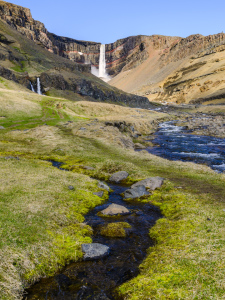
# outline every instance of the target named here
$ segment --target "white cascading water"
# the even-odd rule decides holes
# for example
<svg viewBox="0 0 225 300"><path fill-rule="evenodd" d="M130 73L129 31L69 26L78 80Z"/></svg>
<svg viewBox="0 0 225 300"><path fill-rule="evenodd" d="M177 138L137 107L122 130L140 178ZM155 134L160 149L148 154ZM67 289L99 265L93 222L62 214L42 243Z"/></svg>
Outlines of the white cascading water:
<svg viewBox="0 0 225 300"><path fill-rule="evenodd" d="M37 93L40 95L42 95L41 89L40 78L37 78Z"/></svg>
<svg viewBox="0 0 225 300"><path fill-rule="evenodd" d="M32 92L35 92L34 88L31 82L30 81L30 85Z"/></svg>
<svg viewBox="0 0 225 300"><path fill-rule="evenodd" d="M105 44L101 44L100 49L99 67L99 77L101 78L105 78L107 77L106 70L106 66L105 51Z"/></svg>

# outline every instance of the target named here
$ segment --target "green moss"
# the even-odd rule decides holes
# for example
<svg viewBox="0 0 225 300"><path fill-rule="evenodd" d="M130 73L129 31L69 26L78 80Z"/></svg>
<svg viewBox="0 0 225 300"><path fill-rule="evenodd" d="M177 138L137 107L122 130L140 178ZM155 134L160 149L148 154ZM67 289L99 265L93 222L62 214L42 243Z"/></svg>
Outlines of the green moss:
<svg viewBox="0 0 225 300"><path fill-rule="evenodd" d="M126 230L124 229L131 228L131 225L125 222L118 222L116 223L110 223L101 227L100 231L101 235L109 237L126 237Z"/></svg>

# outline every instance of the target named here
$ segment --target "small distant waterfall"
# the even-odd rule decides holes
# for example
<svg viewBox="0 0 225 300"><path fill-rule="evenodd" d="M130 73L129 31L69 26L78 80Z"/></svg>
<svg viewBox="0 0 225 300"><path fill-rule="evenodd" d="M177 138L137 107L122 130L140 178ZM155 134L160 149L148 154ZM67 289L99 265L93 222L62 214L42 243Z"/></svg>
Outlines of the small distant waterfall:
<svg viewBox="0 0 225 300"><path fill-rule="evenodd" d="M37 78L37 93L40 95L42 95L41 89L40 78Z"/></svg>
<svg viewBox="0 0 225 300"><path fill-rule="evenodd" d="M30 85L32 92L35 92L34 88L31 82L30 81Z"/></svg>
<svg viewBox="0 0 225 300"><path fill-rule="evenodd" d="M99 66L99 77L101 78L105 78L107 77L106 70L106 66L105 51L105 44L101 44L100 51Z"/></svg>

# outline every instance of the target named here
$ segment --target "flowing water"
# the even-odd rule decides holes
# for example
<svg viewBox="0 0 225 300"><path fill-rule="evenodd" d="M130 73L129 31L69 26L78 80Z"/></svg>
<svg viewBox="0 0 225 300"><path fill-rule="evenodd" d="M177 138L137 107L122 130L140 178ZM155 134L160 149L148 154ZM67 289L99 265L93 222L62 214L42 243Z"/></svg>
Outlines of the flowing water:
<svg viewBox="0 0 225 300"><path fill-rule="evenodd" d="M30 85L32 92L35 92L34 88L31 82L30 81Z"/></svg>
<svg viewBox="0 0 225 300"><path fill-rule="evenodd" d="M106 66L105 51L105 44L101 44L100 49L99 67L99 76L100 78L104 78L107 77L106 74Z"/></svg>
<svg viewBox="0 0 225 300"><path fill-rule="evenodd" d="M146 149L148 152L156 155L170 160L174 160L189 161L201 164L205 164L209 166L217 172L221 172L225 171L225 139L208 136L204 136L194 135L190 134L185 127L176 126L176 121L170 121L160 124L159 130L155 133L153 142L154 146Z"/></svg>
<svg viewBox="0 0 225 300"><path fill-rule="evenodd" d="M71 264L67 267L59 274L49 279L43 279L28 290L28 295L23 299L27 299L66 300L78 300L91 299L96 300L119 299L118 295L114 293L115 288L130 279L138 275L139 271L138 267L146 256L146 251L153 243L149 236L149 230L161 216L161 214L158 208L149 204L142 204L135 202L124 202L120 194L128 188L120 185L109 185L113 191L110 195L107 203L97 207L86 216L86 223L94 229L93 242L103 244L110 247L110 253L108 257L91 261L83 261ZM101 236L99 226L114 222L122 222L127 222L133 227L129 228L126 238L110 238ZM127 207L132 213L129 215L113 218L104 218L97 216L97 213L105 208L111 203L115 203ZM60 167L56 162L55 166Z"/></svg>
<svg viewBox="0 0 225 300"><path fill-rule="evenodd" d="M40 95L42 95L41 89L40 78L37 78L37 93Z"/></svg>

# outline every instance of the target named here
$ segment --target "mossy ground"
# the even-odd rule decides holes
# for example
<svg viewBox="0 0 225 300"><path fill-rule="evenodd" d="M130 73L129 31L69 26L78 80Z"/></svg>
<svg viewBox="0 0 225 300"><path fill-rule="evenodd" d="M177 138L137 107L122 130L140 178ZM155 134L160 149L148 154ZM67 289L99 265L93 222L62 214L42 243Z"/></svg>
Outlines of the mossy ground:
<svg viewBox="0 0 225 300"><path fill-rule="evenodd" d="M126 237L126 230L127 228L131 228L131 225L125 222L119 222L115 223L110 223L104 226L104 224L101 228L100 231L101 235L108 237Z"/></svg>
<svg viewBox="0 0 225 300"><path fill-rule="evenodd" d="M157 243L149 251L146 259L141 266L141 272L138 277L120 287L119 292L127 299L223 299L225 292L224 283L224 271L225 259L224 255L225 181L225 174L217 174L205 166L188 163L167 161L143 151L137 153L130 149L122 148L117 142L113 143L103 131L91 132L91 126L86 126L96 118L101 122L96 109L94 117L88 114L87 103L82 107L67 100L50 97L43 97L22 91L16 94L2 85L0 124L6 128L0 132L1 196L0 222L1 236L0 250L1 256L0 274L1 280L0 299L19 299L24 287L42 276L49 276L69 261L78 259L82 256L80 244L91 241L91 229L84 224L84 216L90 209L104 201L92 193L98 191L97 182L89 177L107 180L112 173L123 170L129 173L129 183L151 176L160 176L167 179L165 186L143 201L150 201L161 208L164 218L158 221L150 233ZM68 168L71 172L58 170L45 160L53 160L65 163L62 168ZM85 125L89 134L78 133L77 128ZM129 109L130 113L123 111L125 120L132 117L134 110ZM153 113L148 113L149 123L158 117ZM85 170L82 166L92 166L95 170ZM111 105L109 119L116 109ZM70 191L68 185L74 186L76 190ZM107 110L107 106L102 103L102 109ZM91 103L89 113L94 111ZM19 160L8 157L18 157Z"/></svg>

